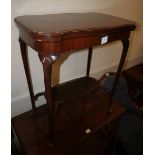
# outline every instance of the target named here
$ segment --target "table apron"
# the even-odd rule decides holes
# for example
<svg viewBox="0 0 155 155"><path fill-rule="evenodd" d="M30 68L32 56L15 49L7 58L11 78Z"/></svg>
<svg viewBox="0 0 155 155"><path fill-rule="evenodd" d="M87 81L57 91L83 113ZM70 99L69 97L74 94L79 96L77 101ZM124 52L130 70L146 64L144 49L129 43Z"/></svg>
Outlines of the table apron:
<svg viewBox="0 0 155 155"><path fill-rule="evenodd" d="M95 46L99 45L103 45L114 41L121 40L127 38L129 38L130 32L118 32L116 33L100 35L87 36L71 38L53 42L44 41L40 40L35 40L31 38L30 37L30 36L23 33L20 36L26 43L28 45L33 49L39 53L43 54L48 55L55 53L64 53L64 52L84 49ZM103 43L101 41L103 37L107 37L107 42Z"/></svg>

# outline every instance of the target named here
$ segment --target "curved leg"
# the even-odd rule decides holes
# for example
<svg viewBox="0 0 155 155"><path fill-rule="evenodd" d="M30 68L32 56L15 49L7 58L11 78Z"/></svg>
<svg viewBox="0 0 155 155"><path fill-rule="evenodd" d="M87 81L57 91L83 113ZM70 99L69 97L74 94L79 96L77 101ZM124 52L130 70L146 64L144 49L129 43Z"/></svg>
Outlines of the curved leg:
<svg viewBox="0 0 155 155"><path fill-rule="evenodd" d="M29 64L28 57L27 45L26 44L21 38L19 38L21 53L24 66L26 77L28 85L30 95L32 106L33 112L35 109L35 98L34 94L32 81L31 76Z"/></svg>
<svg viewBox="0 0 155 155"><path fill-rule="evenodd" d="M43 66L44 76L45 91L45 95L48 107L48 120L49 124L50 140L50 144L53 144L54 143L53 132L53 118L54 120L53 111L54 111L53 98L51 92L51 80L52 74L51 76L52 70L52 64L56 61L57 57L58 56L48 56L39 54L39 57L41 62Z"/></svg>
<svg viewBox="0 0 155 155"><path fill-rule="evenodd" d="M116 85L118 81L118 79L122 70L122 68L124 64L128 49L129 45L129 41L127 37L126 39L121 40L123 45L123 48L121 57L117 71L115 80L112 88L111 95L109 101L109 107L108 112L112 112L112 101L116 86Z"/></svg>

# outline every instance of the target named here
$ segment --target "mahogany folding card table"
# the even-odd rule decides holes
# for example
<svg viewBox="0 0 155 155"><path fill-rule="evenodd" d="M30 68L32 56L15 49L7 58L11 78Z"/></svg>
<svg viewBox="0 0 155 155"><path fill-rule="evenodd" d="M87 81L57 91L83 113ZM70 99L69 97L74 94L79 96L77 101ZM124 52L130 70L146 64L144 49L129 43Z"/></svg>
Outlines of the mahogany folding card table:
<svg viewBox="0 0 155 155"><path fill-rule="evenodd" d="M124 112L125 108L118 103L113 98L114 91L126 57L129 45L130 32L136 29L136 24L132 21L113 16L100 13L63 13L61 14L33 15L20 16L15 18L15 23L19 30L19 39L22 57L30 94L32 104L33 114L37 116L37 110L35 102L40 95L44 95L46 99L48 107L47 110L48 115L49 137L51 146L56 154L60 154L65 150L82 141L89 135L95 132ZM116 76L110 96L105 94L101 89L99 85L99 81L91 77L90 76L90 70L92 54L94 46L107 44L118 40L122 41L123 48ZM86 76L65 82L56 86L51 87L52 71L52 66L63 53L73 51L78 52L78 50L88 48L88 58L86 72ZM37 52L43 67L44 80L45 86L45 92L34 94L28 60L27 46L30 46L33 50Z"/></svg>

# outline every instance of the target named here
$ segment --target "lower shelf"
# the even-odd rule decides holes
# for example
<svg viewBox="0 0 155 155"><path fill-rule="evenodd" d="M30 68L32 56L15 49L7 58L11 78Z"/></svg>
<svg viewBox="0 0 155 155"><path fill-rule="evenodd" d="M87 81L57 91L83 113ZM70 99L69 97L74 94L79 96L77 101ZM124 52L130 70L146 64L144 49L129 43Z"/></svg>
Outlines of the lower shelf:
<svg viewBox="0 0 155 155"><path fill-rule="evenodd" d="M30 111L20 115L12 119L15 128L18 133L22 143L28 155L49 155L47 154L54 155L61 154L76 145L80 143L84 140L91 134L92 134L120 116L125 110L120 104L114 101L113 106L113 113L107 113L108 103L108 96L103 93L100 89L97 89L92 92L88 94L66 104L62 104L57 112L55 116L54 125L54 129L55 145L51 147L48 146L49 139L47 111L47 105L42 106L37 109L36 113L36 117L33 116Z"/></svg>

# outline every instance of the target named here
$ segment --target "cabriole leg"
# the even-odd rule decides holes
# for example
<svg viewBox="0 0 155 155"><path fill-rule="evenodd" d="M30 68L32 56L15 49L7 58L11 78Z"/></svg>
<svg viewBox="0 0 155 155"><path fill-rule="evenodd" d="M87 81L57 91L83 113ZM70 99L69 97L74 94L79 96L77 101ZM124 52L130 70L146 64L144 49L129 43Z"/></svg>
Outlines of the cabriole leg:
<svg viewBox="0 0 155 155"><path fill-rule="evenodd" d="M19 40L20 46L22 58L25 71L27 81L30 95L32 106L33 111L35 111L35 99L34 94L32 81L31 76L29 64L28 57L27 45L26 44L20 37Z"/></svg>
<svg viewBox="0 0 155 155"><path fill-rule="evenodd" d="M107 111L112 112L112 101L116 86L121 72L123 67L123 63L124 64L128 49L129 45L129 41L127 37L126 39L121 40L123 45L123 48L121 57L117 71L115 80L114 81L113 87L112 88L111 95L109 101L109 110Z"/></svg>
<svg viewBox="0 0 155 155"><path fill-rule="evenodd" d="M57 57L58 56L48 56L39 54L39 57L41 62L43 66L44 76L45 91L45 95L48 107L48 121L49 125L50 139L50 145L54 144L53 131L53 121L54 117L53 113L54 109L53 98L51 92L51 86L52 70L52 64L56 61Z"/></svg>

